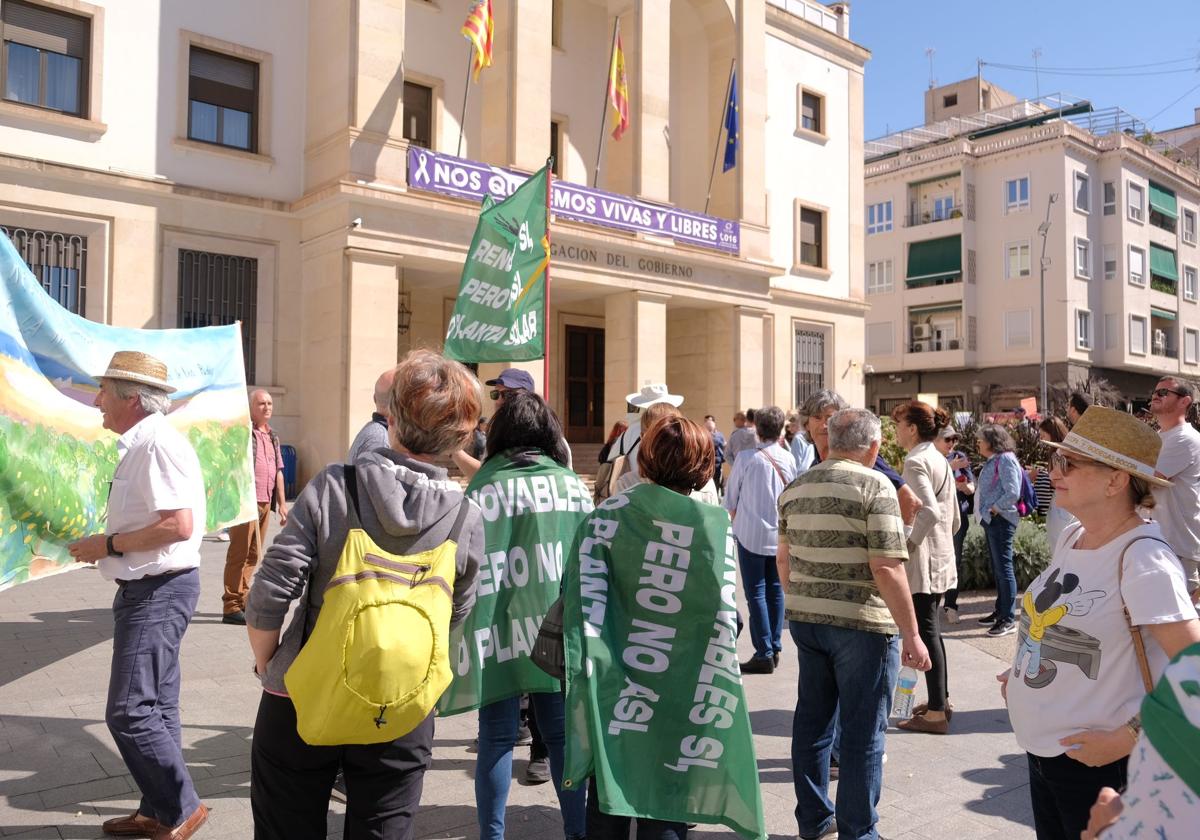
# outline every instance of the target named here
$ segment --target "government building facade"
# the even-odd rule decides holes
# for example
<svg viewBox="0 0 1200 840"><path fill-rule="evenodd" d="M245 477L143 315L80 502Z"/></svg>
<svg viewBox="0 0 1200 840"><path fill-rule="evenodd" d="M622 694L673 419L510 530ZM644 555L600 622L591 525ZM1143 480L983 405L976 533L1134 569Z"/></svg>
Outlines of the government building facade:
<svg viewBox="0 0 1200 840"><path fill-rule="evenodd" d="M85 318L124 327L183 328L242 322L248 382L275 395L275 428L299 451L302 479L343 454L370 411L373 380L412 347L441 348L484 191L503 193L555 156L548 330L550 399L573 443L596 443L624 413L625 396L650 382L666 382L693 419L712 413L726 430L734 410L768 404L792 407L817 388L833 387L857 405L864 401L864 225L863 70L870 53L850 40L849 5L793 0L495 0L494 64L468 85L469 45L459 32L470 4L443 0L257 0L253 16L234 0L189 4L68 0L5 0L0 6L5 54L0 115L0 224L53 297ZM615 141L605 95L614 23L618 19L630 91L629 129ZM734 65L740 128L735 167L713 166ZM542 386L543 363L523 363ZM484 363L477 372L488 379L504 366Z"/></svg>

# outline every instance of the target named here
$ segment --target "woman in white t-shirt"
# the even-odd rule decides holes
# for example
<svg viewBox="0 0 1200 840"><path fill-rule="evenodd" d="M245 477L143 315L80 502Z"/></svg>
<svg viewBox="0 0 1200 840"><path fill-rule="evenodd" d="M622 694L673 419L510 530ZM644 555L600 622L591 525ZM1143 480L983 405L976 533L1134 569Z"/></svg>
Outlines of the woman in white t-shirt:
<svg viewBox="0 0 1200 840"><path fill-rule="evenodd" d="M1153 501L1148 486L1163 482L1153 474L1160 444L1157 433L1136 418L1109 408L1090 407L1062 443L1052 444L1051 473L1058 505L1078 519L1058 538L1049 567L1030 585L1021 600L1019 643L1012 668L999 675L1017 742L1027 753L1036 832L1040 840L1078 837L1087 826L1089 809L1103 787L1124 787L1127 761L1140 727L1139 706L1147 691L1145 682L1158 676L1170 658L1200 638L1200 623L1186 591L1182 567L1156 524L1142 519L1135 508ZM1133 633L1125 618L1125 608L1144 642L1149 677L1144 676Z"/></svg>

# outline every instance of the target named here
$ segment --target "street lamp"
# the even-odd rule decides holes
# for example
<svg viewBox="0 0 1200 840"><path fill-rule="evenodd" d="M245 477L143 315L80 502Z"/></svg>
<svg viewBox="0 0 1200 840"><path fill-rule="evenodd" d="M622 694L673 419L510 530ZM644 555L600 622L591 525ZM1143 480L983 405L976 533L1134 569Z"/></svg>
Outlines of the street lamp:
<svg viewBox="0 0 1200 840"><path fill-rule="evenodd" d="M1051 207L1058 199L1058 193L1051 193L1048 198L1046 217L1045 221L1040 224L1037 229L1042 238L1042 248L1040 262L1040 379L1039 413L1045 415L1048 410L1048 396L1046 346L1046 325L1045 278L1046 270L1052 261L1046 255L1047 237L1050 226Z"/></svg>

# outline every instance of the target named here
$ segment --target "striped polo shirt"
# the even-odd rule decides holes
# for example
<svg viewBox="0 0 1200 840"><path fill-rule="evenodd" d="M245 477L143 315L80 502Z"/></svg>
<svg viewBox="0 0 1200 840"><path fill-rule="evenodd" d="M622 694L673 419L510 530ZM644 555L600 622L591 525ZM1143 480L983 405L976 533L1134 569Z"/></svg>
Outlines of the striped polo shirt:
<svg viewBox="0 0 1200 840"><path fill-rule="evenodd" d="M791 567L785 595L786 617L791 620L887 634L898 634L898 629L874 581L869 564L869 557L909 559L896 491L882 474L850 460L833 459L819 463L791 483L779 497L780 543L788 546Z"/></svg>

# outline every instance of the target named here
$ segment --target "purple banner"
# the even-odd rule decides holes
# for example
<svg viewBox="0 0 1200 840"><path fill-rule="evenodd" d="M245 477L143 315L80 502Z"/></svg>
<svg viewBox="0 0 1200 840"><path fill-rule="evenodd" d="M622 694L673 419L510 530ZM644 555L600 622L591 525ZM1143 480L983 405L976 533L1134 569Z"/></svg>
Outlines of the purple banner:
<svg viewBox="0 0 1200 840"><path fill-rule="evenodd" d="M600 226L670 238L678 242L709 248L737 255L740 248L740 226L738 222L647 202L555 179L552 189L552 211L557 216ZM499 200L508 196L527 179L528 175L412 146L408 154L408 183L411 188L479 201L487 193Z"/></svg>

